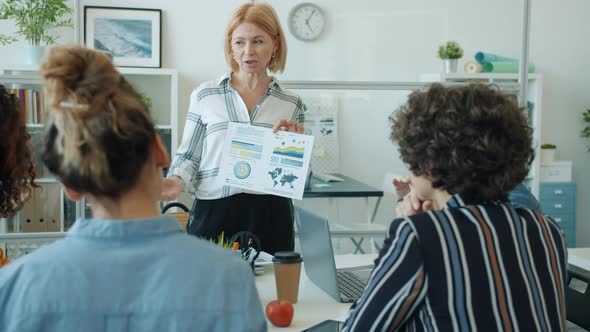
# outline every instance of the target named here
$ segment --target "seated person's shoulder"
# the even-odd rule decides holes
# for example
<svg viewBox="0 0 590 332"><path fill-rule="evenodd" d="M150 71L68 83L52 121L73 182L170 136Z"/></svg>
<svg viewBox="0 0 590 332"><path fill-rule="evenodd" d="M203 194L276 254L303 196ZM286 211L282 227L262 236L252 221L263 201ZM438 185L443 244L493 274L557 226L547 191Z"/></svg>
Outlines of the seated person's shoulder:
<svg viewBox="0 0 590 332"><path fill-rule="evenodd" d="M430 222L434 219L432 211L428 211L426 212L416 213L416 214L404 217L394 219L390 225L390 229L392 227L399 227L400 225L407 224L414 226L424 222Z"/></svg>
<svg viewBox="0 0 590 332"><path fill-rule="evenodd" d="M53 243L44 246L30 253L14 259L8 264L0 268L0 290L10 291L10 287L18 285L27 285L27 291L34 292L34 287L41 284L38 281L39 272L48 273L55 269L59 269L59 258L64 257L67 253L67 248L64 246L65 240L58 240Z"/></svg>
<svg viewBox="0 0 590 332"><path fill-rule="evenodd" d="M426 213L420 213L406 217L398 218L394 219L390 224L388 228L388 232L389 236L394 236L403 230L406 232L417 233L417 229L416 225L431 220L430 216Z"/></svg>

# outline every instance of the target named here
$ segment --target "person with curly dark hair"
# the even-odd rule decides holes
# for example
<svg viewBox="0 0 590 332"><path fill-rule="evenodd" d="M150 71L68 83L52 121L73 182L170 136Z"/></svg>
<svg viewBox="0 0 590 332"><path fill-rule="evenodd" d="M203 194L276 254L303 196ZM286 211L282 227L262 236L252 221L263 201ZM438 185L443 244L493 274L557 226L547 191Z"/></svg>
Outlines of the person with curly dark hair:
<svg viewBox="0 0 590 332"><path fill-rule="evenodd" d="M538 210L516 207L508 201L508 193L526 178L532 157L531 134L523 109L516 104L515 99L493 86L477 85L445 87L434 83L429 89L411 93L408 102L390 117L392 124L391 140L398 145L401 158L410 170L409 185L420 200L432 202L431 210L395 219L389 227L388 234L364 293L352 307L343 331L437 330L442 331L512 331L563 331L566 327L564 293L567 264L565 242L558 225L550 218L541 214Z"/></svg>
<svg viewBox="0 0 590 332"><path fill-rule="evenodd" d="M30 135L27 130L25 120L25 114L21 111L19 101L15 95L8 92L4 85L0 85L0 189L0 218L4 218L12 216L26 201L31 196L33 187L36 187L34 180L36 176L30 139Z"/></svg>

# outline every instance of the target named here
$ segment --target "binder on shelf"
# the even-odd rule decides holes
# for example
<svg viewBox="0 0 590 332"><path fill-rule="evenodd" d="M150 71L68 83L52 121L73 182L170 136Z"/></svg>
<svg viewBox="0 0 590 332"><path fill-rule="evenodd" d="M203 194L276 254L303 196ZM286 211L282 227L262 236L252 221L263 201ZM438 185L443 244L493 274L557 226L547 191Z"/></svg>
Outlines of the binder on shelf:
<svg viewBox="0 0 590 332"><path fill-rule="evenodd" d="M48 185L48 194L49 200L45 201L45 205L42 211L46 211L47 225L47 232L59 232L61 227L60 228L61 212L60 205L61 189L59 183L52 183Z"/></svg>
<svg viewBox="0 0 590 332"><path fill-rule="evenodd" d="M60 201L61 189L59 183L42 183L39 188L34 189L31 197L24 205L22 211L22 216L21 220L23 232L59 232L61 229L61 210Z"/></svg>
<svg viewBox="0 0 590 332"><path fill-rule="evenodd" d="M44 123L45 118L44 101L43 93L39 90L23 88L19 88L15 89L9 89L9 92L15 94L19 99L21 111L25 112L26 123L40 124Z"/></svg>
<svg viewBox="0 0 590 332"><path fill-rule="evenodd" d="M40 225L39 227L45 231L60 231L60 193L61 193L59 184L55 183L49 183L47 184L43 184L41 189L38 193L35 204L37 213L37 221Z"/></svg>
<svg viewBox="0 0 590 332"><path fill-rule="evenodd" d="M35 222L36 218L35 195L35 189L32 194L33 195L24 205L21 211L22 212L21 217L22 232L38 232L38 226Z"/></svg>

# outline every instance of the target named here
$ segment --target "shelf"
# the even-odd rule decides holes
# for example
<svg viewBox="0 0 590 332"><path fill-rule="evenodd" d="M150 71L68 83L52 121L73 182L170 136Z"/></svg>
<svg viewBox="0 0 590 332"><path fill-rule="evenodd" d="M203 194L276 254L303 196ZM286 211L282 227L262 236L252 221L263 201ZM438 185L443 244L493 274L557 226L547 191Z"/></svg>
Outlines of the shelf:
<svg viewBox="0 0 590 332"><path fill-rule="evenodd" d="M516 92L520 90L519 79L519 75L516 73L447 73L449 74L441 73L420 74L419 80L423 82L447 82L454 83L473 81L484 81L487 83L493 83L499 86L504 90L508 91L509 90ZM528 75L529 84L533 84L537 81L541 80L542 75L537 73L533 73Z"/></svg>
<svg viewBox="0 0 590 332"><path fill-rule="evenodd" d="M450 73L448 74L444 74L444 76L448 81L448 79L477 80L519 80L519 74L515 73ZM532 73L527 76L529 80L535 79L539 79L542 74Z"/></svg>
<svg viewBox="0 0 590 332"><path fill-rule="evenodd" d="M149 75L172 75L177 74L177 69L161 68L150 68L128 67L116 67L122 74ZM0 67L0 73L5 74L11 74L11 77L15 77L12 74L18 73L25 74L25 73L30 75L34 74L38 74L40 67L36 65L12 65L7 68Z"/></svg>
<svg viewBox="0 0 590 332"><path fill-rule="evenodd" d="M37 129L44 128L45 125L41 123L38 124L34 123L25 124L27 128ZM172 126L170 125L157 125L154 127L158 130L172 130Z"/></svg>
<svg viewBox="0 0 590 332"><path fill-rule="evenodd" d="M0 72L8 71L11 72L38 72L40 68L39 67L38 65L12 65L8 68L0 68Z"/></svg>
<svg viewBox="0 0 590 332"><path fill-rule="evenodd" d="M50 240L54 240L63 238L68 234L65 232L28 232L26 233L22 232L17 233L8 233L0 234L0 242L8 241L29 240L35 239Z"/></svg>
<svg viewBox="0 0 590 332"><path fill-rule="evenodd" d="M148 75L152 76L156 75L169 76L173 76L178 74L177 69L157 68L142 68L122 67L117 67L120 73L127 75Z"/></svg>

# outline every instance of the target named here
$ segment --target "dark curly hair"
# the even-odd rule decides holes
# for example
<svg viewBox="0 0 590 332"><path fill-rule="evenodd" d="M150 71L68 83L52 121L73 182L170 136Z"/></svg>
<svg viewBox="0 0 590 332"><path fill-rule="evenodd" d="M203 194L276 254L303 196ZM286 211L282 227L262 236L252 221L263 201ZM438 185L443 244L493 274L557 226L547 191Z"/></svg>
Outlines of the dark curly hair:
<svg viewBox="0 0 590 332"><path fill-rule="evenodd" d="M524 110L518 106L514 97L500 91L497 86L477 84L446 87L440 84L434 84L424 91L416 91L410 94L408 102L390 116L392 127L391 140L398 145L402 159L416 176L425 176L431 180L433 188L445 189L449 194L464 194L480 201L506 200L508 193L527 176L530 163L534 157L531 147L532 130L528 125Z"/></svg>
<svg viewBox="0 0 590 332"><path fill-rule="evenodd" d="M24 112L21 111L19 100L14 94L10 94L4 86L0 84L0 138L0 160L3 160L0 164L0 217L7 217L13 215L31 195L32 188L37 186L34 181L36 175L34 166L30 136L26 127Z"/></svg>

